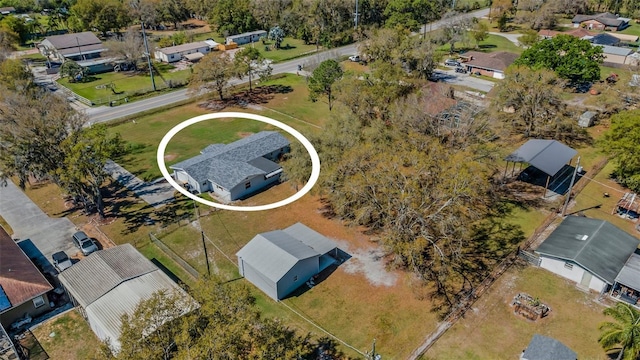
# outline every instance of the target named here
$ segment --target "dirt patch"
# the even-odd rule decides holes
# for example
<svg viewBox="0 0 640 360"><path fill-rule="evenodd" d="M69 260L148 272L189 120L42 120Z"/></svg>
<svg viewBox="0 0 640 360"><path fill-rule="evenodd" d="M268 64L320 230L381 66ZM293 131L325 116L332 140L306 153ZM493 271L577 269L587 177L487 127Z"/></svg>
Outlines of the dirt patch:
<svg viewBox="0 0 640 360"><path fill-rule="evenodd" d="M340 248L346 247L344 248L353 257L344 264L344 270L346 273L353 274L360 273L366 277L370 284L377 286L384 286L389 287L395 285L398 277L397 275L386 270L384 255L383 250L379 248L359 249L349 252L347 243L340 242Z"/></svg>
<svg viewBox="0 0 640 360"><path fill-rule="evenodd" d="M179 155L171 153L170 154L166 154L164 157L164 160L167 161L171 161L175 159Z"/></svg>
<svg viewBox="0 0 640 360"><path fill-rule="evenodd" d="M61 359L76 360L94 358L97 354L100 344L98 339L88 325L88 324L77 311L73 310L51 319L42 324L32 331L33 333L46 352L50 359Z"/></svg>
<svg viewBox="0 0 640 360"><path fill-rule="evenodd" d="M242 138L244 138L252 135L255 133L247 132L238 132L237 135Z"/></svg>

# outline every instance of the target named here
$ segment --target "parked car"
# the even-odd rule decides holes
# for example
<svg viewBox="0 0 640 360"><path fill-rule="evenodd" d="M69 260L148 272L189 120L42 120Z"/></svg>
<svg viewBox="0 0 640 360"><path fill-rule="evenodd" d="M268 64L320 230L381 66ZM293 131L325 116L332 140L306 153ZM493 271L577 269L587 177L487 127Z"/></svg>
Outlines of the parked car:
<svg viewBox="0 0 640 360"><path fill-rule="evenodd" d="M52 257L54 267L60 272L64 271L66 269L72 266L72 264L71 260L68 256L64 251L60 251L53 254Z"/></svg>
<svg viewBox="0 0 640 360"><path fill-rule="evenodd" d="M456 67L461 65L460 62L457 61L453 59L447 59L444 63L445 65L450 66L456 66Z"/></svg>
<svg viewBox="0 0 640 360"><path fill-rule="evenodd" d="M79 231L74 234L72 238L75 246L80 249L83 254L86 256L99 249L97 246L87 235L87 234L82 231Z"/></svg>
<svg viewBox="0 0 640 360"><path fill-rule="evenodd" d="M465 67L459 66L455 68L455 72L458 73L467 73L467 71Z"/></svg>
<svg viewBox="0 0 640 360"><path fill-rule="evenodd" d="M361 60L360 56L358 55L352 55L351 57L350 55L348 59L353 62L360 62Z"/></svg>

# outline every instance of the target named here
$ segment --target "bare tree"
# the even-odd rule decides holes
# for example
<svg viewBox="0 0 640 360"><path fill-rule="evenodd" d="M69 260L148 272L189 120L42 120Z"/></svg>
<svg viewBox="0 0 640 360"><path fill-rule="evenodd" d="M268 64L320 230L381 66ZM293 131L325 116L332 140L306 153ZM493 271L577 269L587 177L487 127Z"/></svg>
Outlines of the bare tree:
<svg viewBox="0 0 640 360"><path fill-rule="evenodd" d="M138 29L131 28L118 40L111 40L106 42L105 46L108 50L105 52L106 56L114 57L118 59L118 62L123 63L134 70L138 70L138 64L144 60L144 54L145 50L142 36L138 30Z"/></svg>

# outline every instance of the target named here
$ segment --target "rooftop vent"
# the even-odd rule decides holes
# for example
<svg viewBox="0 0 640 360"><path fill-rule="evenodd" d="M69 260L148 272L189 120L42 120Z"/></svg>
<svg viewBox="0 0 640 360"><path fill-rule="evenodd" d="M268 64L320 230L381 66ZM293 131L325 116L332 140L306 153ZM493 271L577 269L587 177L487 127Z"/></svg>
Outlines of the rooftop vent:
<svg viewBox="0 0 640 360"><path fill-rule="evenodd" d="M574 237L578 240L585 241L587 240L589 236L587 235L579 235L579 234Z"/></svg>

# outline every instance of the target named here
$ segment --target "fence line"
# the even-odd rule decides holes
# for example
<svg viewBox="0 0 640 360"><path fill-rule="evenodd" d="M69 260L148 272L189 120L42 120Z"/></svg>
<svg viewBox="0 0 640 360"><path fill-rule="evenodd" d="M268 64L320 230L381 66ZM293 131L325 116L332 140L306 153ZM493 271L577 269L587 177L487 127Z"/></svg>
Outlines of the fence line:
<svg viewBox="0 0 640 360"><path fill-rule="evenodd" d="M543 222L525 242L522 246L511 252L479 285L457 304L453 310L444 319L438 326L435 331L428 335L421 345L410 354L409 359L413 360L417 359L425 353L449 328L455 324L478 299L482 295L486 292L497 279L513 265L518 258L518 253L522 250L530 250L531 246L542 233L560 216L555 212L548 215ZM593 166L591 170L593 173L592 177L595 177L604 167L609 159L604 159ZM580 193L588 183L588 179L581 179L574 187L574 198ZM567 196L571 195L570 191Z"/></svg>
<svg viewBox="0 0 640 360"><path fill-rule="evenodd" d="M68 88L61 84L62 83L56 82L56 86L69 97L73 97L77 100L89 106L93 106L94 104L95 103L88 99L77 94Z"/></svg>
<svg viewBox="0 0 640 360"><path fill-rule="evenodd" d="M198 271L197 271L183 259L178 255L158 238L151 233L148 234L153 244L157 246L166 254L170 257L192 276L196 279L199 279L200 275Z"/></svg>

